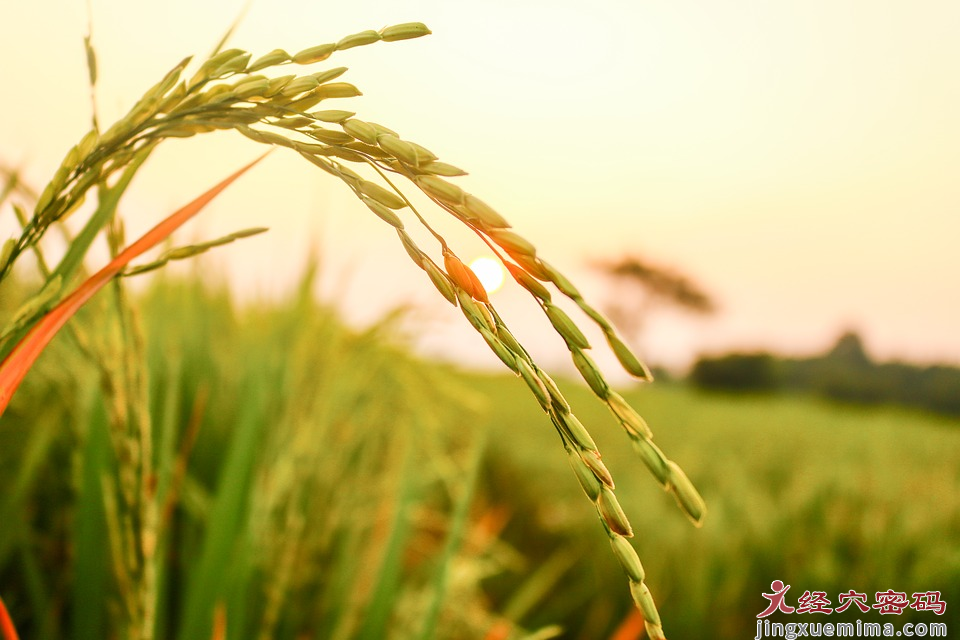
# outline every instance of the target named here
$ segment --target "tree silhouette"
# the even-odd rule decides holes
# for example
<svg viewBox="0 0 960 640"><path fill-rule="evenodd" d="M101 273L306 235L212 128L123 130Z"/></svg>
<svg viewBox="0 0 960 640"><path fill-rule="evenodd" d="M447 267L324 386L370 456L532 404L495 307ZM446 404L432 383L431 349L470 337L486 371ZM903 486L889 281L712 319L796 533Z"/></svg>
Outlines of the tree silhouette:
<svg viewBox="0 0 960 640"><path fill-rule="evenodd" d="M638 340L647 319L654 310L663 307L672 306L694 314L707 315L716 311L716 304L712 297L698 284L689 277L669 267L655 264L635 256L626 256L617 261L595 263L595 267L614 281L614 299L607 304L606 310L617 325L626 333Z"/></svg>
<svg viewBox="0 0 960 640"><path fill-rule="evenodd" d="M867 352L862 339L858 333L852 330L848 330L842 334L836 343L826 357L843 363L852 367L861 368L870 367L873 363Z"/></svg>

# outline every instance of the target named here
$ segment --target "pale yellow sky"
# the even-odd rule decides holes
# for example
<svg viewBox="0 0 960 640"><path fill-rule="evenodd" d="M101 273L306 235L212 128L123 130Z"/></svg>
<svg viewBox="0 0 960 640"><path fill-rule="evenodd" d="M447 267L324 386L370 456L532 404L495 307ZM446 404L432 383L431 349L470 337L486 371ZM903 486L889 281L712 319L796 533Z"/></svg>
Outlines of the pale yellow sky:
<svg viewBox="0 0 960 640"><path fill-rule="evenodd" d="M363 118L381 122L472 173L461 184L499 209L556 264L567 269L601 300L607 293L585 262L633 251L684 270L717 295L723 309L709 320L693 320L669 314L652 317L641 347L652 360L681 364L700 351L733 348L777 348L801 353L825 348L843 327L858 327L877 356L960 362L960 178L960 3L872 1L588 2L491 1L487 2L255 2L232 42L257 54L279 47L294 51L360 30L413 20L425 21L435 32L430 38L350 50L330 62L352 68L344 79L359 85L366 95L347 102ZM246 226L269 225L270 235L221 250L215 259L239 285L255 292L284 286L301 267L311 247L319 247L328 263L326 290L337 291L352 318L370 318L390 304L408 300L421 304L434 352L478 342L408 260L389 229L352 201L352 195L298 158L274 155L185 231L181 238L214 237ZM4 100L0 104L0 161L23 166L37 183L45 179L90 122L82 44L87 19L84 2L60 0L0 3L0 57ZM242 2L93 0L94 43L100 55L100 119L111 122L183 55L207 52L240 9ZM176 141L161 151L136 184L127 208L132 234L198 193L259 151L237 134L217 134L206 140ZM548 360L557 349L532 305L508 290L495 301Z"/></svg>

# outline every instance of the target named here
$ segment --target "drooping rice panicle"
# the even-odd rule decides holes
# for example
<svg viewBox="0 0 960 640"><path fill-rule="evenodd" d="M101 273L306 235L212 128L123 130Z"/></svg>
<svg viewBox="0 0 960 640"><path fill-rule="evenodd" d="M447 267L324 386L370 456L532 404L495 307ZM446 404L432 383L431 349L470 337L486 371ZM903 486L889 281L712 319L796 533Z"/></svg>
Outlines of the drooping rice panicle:
<svg viewBox="0 0 960 640"><path fill-rule="evenodd" d="M345 66L307 73L305 68L351 48L420 37L431 32L418 22L359 32L293 53L278 48L256 57L241 49L218 50L184 80L190 57L175 65L161 81L148 90L126 115L102 133L96 125L66 155L54 177L40 195L20 237L4 245L0 258L0 280L23 252L35 246L50 227L78 208L91 188L101 187L102 213L88 222L89 240L109 224L111 197L114 207L134 172L160 141L231 129L260 144L289 149L345 184L372 213L394 229L406 253L447 301L458 307L496 357L523 380L557 432L575 474L609 536L611 547L627 576L636 606L642 611L650 638L664 638L639 558L628 539L634 532L614 493L614 482L587 427L579 420L551 377L535 363L497 312L481 282L397 185L409 184L477 234L501 260L514 280L534 298L551 326L563 340L581 377L621 424L646 466L696 525L705 514L704 502L683 471L654 444L651 430L641 416L611 386L588 353L592 346L576 322L554 299L548 284L575 303L602 331L609 346L626 372L642 380L653 380L647 367L632 353L603 314L590 305L568 278L538 255L535 245L512 229L508 221L490 205L448 179L466 174L424 147L379 124L357 118L355 112L331 107L330 101L361 96L360 88L343 80ZM4 335L26 330L58 295L62 283L70 280L80 262L72 255L54 269L45 284L8 324ZM260 231L255 229L168 251L152 262L127 270L124 275L143 273ZM404 223L409 216L428 230L439 243L438 254L418 247ZM104 186L119 175L119 188L113 193ZM276 69L291 67L297 72L274 76ZM90 63L91 83L95 82L95 67Z"/></svg>

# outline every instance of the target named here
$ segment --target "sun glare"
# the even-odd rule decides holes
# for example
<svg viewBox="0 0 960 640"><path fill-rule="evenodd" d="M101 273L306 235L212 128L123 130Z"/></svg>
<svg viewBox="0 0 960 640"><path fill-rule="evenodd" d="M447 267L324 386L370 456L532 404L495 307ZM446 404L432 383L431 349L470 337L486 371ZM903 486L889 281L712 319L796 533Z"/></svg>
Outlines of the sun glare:
<svg viewBox="0 0 960 640"><path fill-rule="evenodd" d="M492 293L498 290L502 285L504 281L504 271L499 261L492 257L483 256L476 259L471 262L469 266L479 279L488 293Z"/></svg>

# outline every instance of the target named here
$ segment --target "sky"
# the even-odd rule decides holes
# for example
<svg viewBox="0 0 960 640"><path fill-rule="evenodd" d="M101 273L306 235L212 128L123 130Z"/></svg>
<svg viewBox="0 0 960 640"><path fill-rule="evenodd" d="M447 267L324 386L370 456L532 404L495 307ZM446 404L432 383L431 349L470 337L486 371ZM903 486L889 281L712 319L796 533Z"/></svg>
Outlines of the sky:
<svg viewBox="0 0 960 640"><path fill-rule="evenodd" d="M859 331L876 358L960 363L960 99L960 3L954 1L770 2L760 0L595 2L485 1L267 2L254 0L230 43L258 55L278 47L293 52L363 30L412 20L427 23L433 36L345 51L317 67L344 65L365 95L334 105L388 126L471 173L457 183L491 204L602 307L616 295L591 263L632 254L674 268L701 284L718 301L718 313L704 318L655 308L634 343L649 361L682 368L700 353L768 349L799 355L823 351L847 328ZM288 292L312 253L322 260L322 293L357 323L369 322L397 304L412 305L409 332L425 352L485 366L497 362L454 309L445 303L404 253L394 234L341 186L294 155L273 154L178 235L184 243L263 224L271 232L219 250L203 267L223 275L249 300ZM89 21L86 3L64 0L0 1L0 87L0 163L18 167L39 186L89 127L91 111L82 42ZM104 124L116 119L175 63L188 54L205 55L243 8L243 2L91 0L93 40L99 59L98 114ZM221 133L164 145L138 177L124 206L130 238L258 154L260 149L235 133ZM546 363L562 357L563 346L533 303L508 285L493 301L516 332ZM484 252L437 210L430 217L456 238L468 260ZM9 210L2 211L0 229L10 234Z"/></svg>

